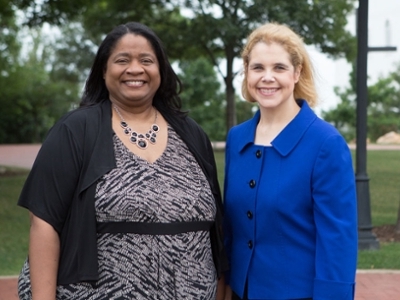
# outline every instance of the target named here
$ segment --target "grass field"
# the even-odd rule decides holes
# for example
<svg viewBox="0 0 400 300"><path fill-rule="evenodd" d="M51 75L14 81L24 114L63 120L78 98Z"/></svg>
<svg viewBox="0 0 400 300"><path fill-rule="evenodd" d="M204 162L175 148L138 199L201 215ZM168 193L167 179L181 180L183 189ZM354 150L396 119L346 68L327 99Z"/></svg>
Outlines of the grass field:
<svg viewBox="0 0 400 300"><path fill-rule="evenodd" d="M400 151L385 151L368 151L367 170L370 180L370 190L371 208L372 222L376 227L384 224L395 224L397 217L397 213L400 203Z"/></svg>
<svg viewBox="0 0 400 300"><path fill-rule="evenodd" d="M17 206L16 203L26 175L18 173L9 177L0 176L0 275L17 275L26 257L28 246L28 234L29 226L28 211ZM378 151L368 151L368 167L367 169L370 180L370 194L372 222L374 226L378 226L386 224L394 224L397 219L397 215L400 199L400 151L393 151L382 150ZM360 251L359 256L358 268L363 269L400 269L400 261L399 257L400 249L400 243L381 243L381 247L379 251ZM224 164L224 152L215 152L221 187L223 182Z"/></svg>
<svg viewBox="0 0 400 300"><path fill-rule="evenodd" d="M29 214L27 210L16 206L18 196L21 190L24 181L26 177L25 175L14 175L9 177L0 177L0 275L14 275L18 273L26 256L28 249Z"/></svg>

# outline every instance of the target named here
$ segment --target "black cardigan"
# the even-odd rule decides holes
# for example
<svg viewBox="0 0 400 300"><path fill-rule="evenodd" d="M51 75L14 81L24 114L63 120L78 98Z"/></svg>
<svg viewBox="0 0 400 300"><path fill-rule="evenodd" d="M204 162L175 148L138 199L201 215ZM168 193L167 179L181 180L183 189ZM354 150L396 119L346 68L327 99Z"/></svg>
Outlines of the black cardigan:
<svg viewBox="0 0 400 300"><path fill-rule="evenodd" d="M81 282L93 282L98 280L97 244L96 223L94 199L97 180L116 166L112 137L113 133L111 125L111 103L108 99L96 105L77 109L67 114L58 121L49 132L39 152L21 193L18 204L30 210L33 214L51 224L60 236L61 248L57 284L65 284ZM187 145L199 164L208 180L216 202L217 212L215 223L211 229L211 241L214 261L219 277L227 268L227 261L223 245L222 232L222 203L213 151L209 139L200 127L189 117L172 116L161 111L164 117Z"/></svg>

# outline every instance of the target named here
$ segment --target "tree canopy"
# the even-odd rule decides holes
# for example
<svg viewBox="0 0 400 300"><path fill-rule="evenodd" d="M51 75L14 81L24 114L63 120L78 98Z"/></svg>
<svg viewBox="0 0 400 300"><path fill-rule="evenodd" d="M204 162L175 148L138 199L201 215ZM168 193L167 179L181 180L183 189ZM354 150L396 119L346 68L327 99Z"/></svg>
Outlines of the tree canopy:
<svg viewBox="0 0 400 300"><path fill-rule="evenodd" d="M64 58L62 52L58 52L56 45L46 42L41 29L30 29L27 34L31 39L29 44L23 48L19 40L23 38L19 33L17 24L14 18L10 18L7 28L3 30L6 34L0 36L0 45L3 49L0 56L1 71L0 76L0 143L41 143L48 130L58 118L69 110L73 104L79 102L79 85L82 81L75 76L67 76L75 73L79 73L79 69L73 68L64 67L60 68ZM56 41L57 46L62 43Z"/></svg>
<svg viewBox="0 0 400 300"><path fill-rule="evenodd" d="M212 141L225 141L225 135L224 116L226 108L226 101L216 74L212 64L205 58L201 57L192 61L184 60L179 63L180 72L178 74L182 81L183 85L183 90L181 97L184 110L189 111L191 117L198 122L208 135ZM252 117L253 113L251 108L255 105L243 101L236 97L236 105L239 107L237 116L240 123Z"/></svg>
<svg viewBox="0 0 400 300"><path fill-rule="evenodd" d="M71 108L72 103L77 102L78 98L78 86L65 80L55 80L52 75L46 68L46 58L42 56L36 57L31 54L35 53L32 51L25 62L14 67L8 74L8 76L1 78L1 84L2 96L0 99L0 143L40 143L49 129L54 123L59 118Z"/></svg>
<svg viewBox="0 0 400 300"><path fill-rule="evenodd" d="M161 38L165 44L169 55L173 59L191 59L201 56L206 57L215 67L220 68L222 59L226 62L226 70L218 70L224 79L226 99L226 124L227 130L236 123L234 78L239 71L234 69L234 59L239 57L242 46L248 34L256 27L263 23L270 22L286 23L302 36L307 44L313 44L323 52L335 57L355 58L355 40L345 28L348 14L353 11L355 0L299 0L295 1L287 0L247 0L243 1L233 0L152 0L148 1L136 0L129 1L117 0L73 0L63 1L45 0L40 2L33 0L16 0L14 5L27 12L27 23L31 25L38 25L44 22L59 25L80 21L88 37L96 44L103 35L119 24L131 21L143 22L154 30Z"/></svg>
<svg viewBox="0 0 400 300"><path fill-rule="evenodd" d="M375 141L381 136L391 131L399 132L400 128L400 62L395 70L390 72L388 76L382 77L374 84L368 87L368 101L367 114L368 136L371 141ZM355 138L356 126L356 104L355 81L354 70L351 75L351 85L343 90L336 90L339 97L341 98L341 102L334 109L321 113L324 119L334 124L349 142Z"/></svg>

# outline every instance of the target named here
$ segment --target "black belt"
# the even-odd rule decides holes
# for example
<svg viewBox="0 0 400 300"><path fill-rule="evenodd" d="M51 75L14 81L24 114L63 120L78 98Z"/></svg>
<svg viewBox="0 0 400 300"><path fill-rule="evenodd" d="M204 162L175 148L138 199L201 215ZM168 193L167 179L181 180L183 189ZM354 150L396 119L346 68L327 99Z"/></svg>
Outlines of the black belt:
<svg viewBox="0 0 400 300"><path fill-rule="evenodd" d="M133 233L137 234L160 235L171 235L196 231L209 231L215 221L195 221L193 222L185 222L163 223L156 223L134 222L97 222L97 233Z"/></svg>

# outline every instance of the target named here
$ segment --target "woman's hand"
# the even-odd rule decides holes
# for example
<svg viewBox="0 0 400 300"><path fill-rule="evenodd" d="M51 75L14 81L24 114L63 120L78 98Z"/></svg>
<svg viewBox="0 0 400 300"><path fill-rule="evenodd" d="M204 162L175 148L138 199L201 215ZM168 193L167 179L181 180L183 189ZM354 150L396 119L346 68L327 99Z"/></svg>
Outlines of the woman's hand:
<svg viewBox="0 0 400 300"><path fill-rule="evenodd" d="M32 300L54 300L56 297L56 288L58 267L60 248L60 243L58 234L50 224L30 213L30 217L31 225L30 230L29 253L29 259L30 275L32 294Z"/></svg>

